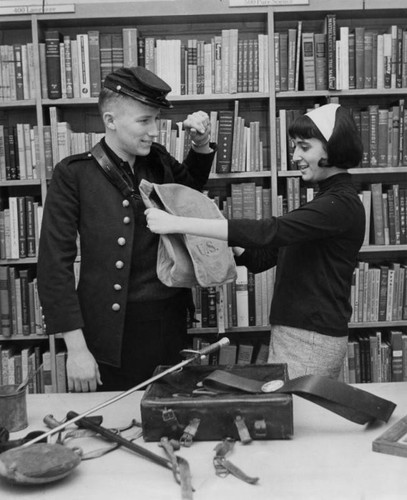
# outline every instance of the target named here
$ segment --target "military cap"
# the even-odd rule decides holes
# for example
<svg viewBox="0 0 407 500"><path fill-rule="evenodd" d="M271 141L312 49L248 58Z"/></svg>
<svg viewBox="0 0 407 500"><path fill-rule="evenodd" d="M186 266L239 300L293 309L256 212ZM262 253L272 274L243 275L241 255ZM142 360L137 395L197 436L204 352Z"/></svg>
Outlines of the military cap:
<svg viewBox="0 0 407 500"><path fill-rule="evenodd" d="M106 76L104 83L104 87L118 93L135 99L147 105L163 108L171 108L172 104L166 99L167 94L171 91L171 87L154 73L143 67L138 66L136 67L123 67L118 69Z"/></svg>

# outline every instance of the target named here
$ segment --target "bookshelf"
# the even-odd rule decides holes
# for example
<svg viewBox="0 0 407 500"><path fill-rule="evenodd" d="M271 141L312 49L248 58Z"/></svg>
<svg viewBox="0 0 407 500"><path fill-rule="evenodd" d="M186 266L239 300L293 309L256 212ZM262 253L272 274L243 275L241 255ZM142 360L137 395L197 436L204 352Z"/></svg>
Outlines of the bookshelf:
<svg viewBox="0 0 407 500"><path fill-rule="evenodd" d="M402 0L393 0L384 10L377 0L344 0L339 4L333 1L310 0L308 5L266 7L229 7L228 1L208 0L204 2L176 0L147 2L99 2L96 10L94 3L75 3L75 12L52 14L3 15L0 46L24 45L30 55L29 80L25 80L25 93L12 99L3 89L0 95L0 125L12 129L21 123L32 130L34 170L19 180L0 177L0 209L9 209L9 198L27 197L36 204L39 219L54 161L50 165L49 135L55 121L70 124L70 131L64 134L75 134L79 150L99 137L89 133L99 134L103 132L97 109L96 93L70 93L65 74L64 94L52 100L44 86L44 56L46 38L49 31L58 31L60 44L67 39L79 43L78 35L98 32L100 37L110 38L137 29L137 36L145 42L144 61L147 66L147 39L160 40L164 56L169 54L169 41L185 47L184 56L188 57L188 40L199 40L201 62L209 45L214 44L211 54L214 69L216 56L215 43L228 39L231 46L235 46L234 36L237 29L242 52L255 40L266 58L258 67L237 67L236 73L224 67L223 85L216 87L215 77L206 81L203 72L203 93L187 88L184 94L181 89L182 81L170 81L176 91L170 97L175 107L161 117L172 121L172 130L193 109L233 114L233 125L240 119L240 138L235 143L246 147L235 151L241 158L240 164L225 173L214 167L207 186L209 196L215 198L225 210L231 210L231 195L243 188L260 190L269 200L271 213L276 216L281 208L281 196L287 197L287 190L299 180L298 172L289 168L289 151L285 152L286 167L282 166L280 111L301 110L335 100L359 112L375 105L389 111L406 97L407 84L396 88L347 88L346 82L339 87L328 89L328 83L319 83L320 90L304 90L304 69L309 70L310 59L305 65L297 46L291 50L299 63L290 62L290 87L281 88L281 52L276 52L275 39L282 34L297 35L299 29L304 33L324 33L327 13L335 16L337 38L347 31L352 34L357 26L382 35L394 24L407 29L407 16ZM262 315L249 324L237 326L230 318L226 309L219 318L219 310L213 326L201 325L190 330L191 338L209 338L221 331L237 339L248 335L255 339L266 339L268 331L266 309L270 299L265 291L273 276L266 276L255 286L263 292ZM385 191L395 184L406 188L407 161L399 164L374 167L369 165L353 170L352 174L360 190L370 190L372 184L380 183ZM385 263L406 264L407 243L375 244L370 238L361 249L360 259L371 267ZM1 345L33 343L51 351L51 390L56 390L56 352L59 341L42 335L41 315L38 311L33 332L27 335L0 336ZM385 333L395 328L407 334L407 317L386 321L352 321L349 325L354 336L382 329ZM30 269L34 280L36 255L14 258L2 254L0 266L16 270ZM258 78L257 86L237 86L238 82L224 75L245 74ZM246 149L258 152L253 166ZM215 300L224 300L228 292L224 290ZM120 50L113 53L120 62ZM100 51L100 64L106 62ZM166 79L175 77L170 71ZM231 64L239 64L232 57Z"/></svg>

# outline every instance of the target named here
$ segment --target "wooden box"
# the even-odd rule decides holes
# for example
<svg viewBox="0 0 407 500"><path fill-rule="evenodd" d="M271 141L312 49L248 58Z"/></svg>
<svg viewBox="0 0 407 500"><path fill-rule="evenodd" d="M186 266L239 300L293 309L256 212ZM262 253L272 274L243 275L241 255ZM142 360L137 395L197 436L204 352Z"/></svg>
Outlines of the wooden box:
<svg viewBox="0 0 407 500"><path fill-rule="evenodd" d="M199 421L199 425L193 439L197 441L219 440L228 437L238 440L242 439L237 430L236 419L243 420L252 439L289 439L293 433L293 412L291 395L280 393L257 393L253 394L236 391L211 395L192 393L213 370L227 370L238 376L264 382L275 380L287 381L287 366L283 364L266 364L264 365L238 365L212 366L188 365L181 371L172 373L153 383L147 388L141 401L141 409L143 436L146 441L158 441L162 436L178 439L183 436L185 428L192 423ZM155 373L164 371L167 367L157 367Z"/></svg>

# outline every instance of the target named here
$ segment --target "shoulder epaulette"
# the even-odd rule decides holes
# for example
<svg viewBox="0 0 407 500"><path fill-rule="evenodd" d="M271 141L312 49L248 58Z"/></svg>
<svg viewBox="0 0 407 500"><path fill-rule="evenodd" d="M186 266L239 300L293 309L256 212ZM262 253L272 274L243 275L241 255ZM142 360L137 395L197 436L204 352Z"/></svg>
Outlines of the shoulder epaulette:
<svg viewBox="0 0 407 500"><path fill-rule="evenodd" d="M88 151L86 152L80 153L73 155L68 156L63 159L59 162L63 165L68 165L77 161L91 160L94 159L92 154Z"/></svg>

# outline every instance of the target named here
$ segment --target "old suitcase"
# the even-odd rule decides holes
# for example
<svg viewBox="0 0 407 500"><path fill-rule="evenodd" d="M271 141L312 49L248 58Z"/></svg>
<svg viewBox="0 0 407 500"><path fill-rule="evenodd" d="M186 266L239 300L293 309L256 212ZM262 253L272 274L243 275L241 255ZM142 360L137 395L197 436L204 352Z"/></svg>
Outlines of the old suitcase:
<svg viewBox="0 0 407 500"><path fill-rule="evenodd" d="M292 396L288 394L276 393L247 393L237 390L213 394L200 393L203 380L216 370L223 370L238 376L262 382L287 380L287 364L266 364L264 365L235 365L213 366L191 365L184 367L182 371L172 373L153 383L146 390L141 401L141 409L143 436L146 441L159 441L161 437L202 441L223 439L229 437L236 439L257 439L265 440L290 438L293 433L293 419ZM158 366L155 373L163 372L168 367Z"/></svg>

